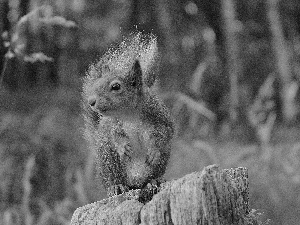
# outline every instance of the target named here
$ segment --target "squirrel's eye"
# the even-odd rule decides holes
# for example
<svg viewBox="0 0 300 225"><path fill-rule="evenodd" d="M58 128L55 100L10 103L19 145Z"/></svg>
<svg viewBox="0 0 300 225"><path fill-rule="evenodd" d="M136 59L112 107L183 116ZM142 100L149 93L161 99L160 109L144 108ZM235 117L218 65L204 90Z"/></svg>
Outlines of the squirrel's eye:
<svg viewBox="0 0 300 225"><path fill-rule="evenodd" d="M120 83L116 82L114 83L112 83L111 86L111 90L115 91L119 91L121 88L121 87Z"/></svg>

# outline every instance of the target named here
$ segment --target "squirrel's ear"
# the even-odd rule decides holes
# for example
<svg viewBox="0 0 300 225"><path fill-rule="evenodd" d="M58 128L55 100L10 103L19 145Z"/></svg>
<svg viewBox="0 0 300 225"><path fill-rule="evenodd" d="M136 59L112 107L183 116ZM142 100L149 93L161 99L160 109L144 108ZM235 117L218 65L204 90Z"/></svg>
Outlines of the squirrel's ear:
<svg viewBox="0 0 300 225"><path fill-rule="evenodd" d="M140 63L137 59L134 63L133 72L134 70L134 75L137 77L141 77L142 75L142 70L140 64Z"/></svg>
<svg viewBox="0 0 300 225"><path fill-rule="evenodd" d="M137 59L134 63L132 70L132 78L130 82L131 82L131 86L136 86L141 87L142 85L142 70L140 64L140 63Z"/></svg>

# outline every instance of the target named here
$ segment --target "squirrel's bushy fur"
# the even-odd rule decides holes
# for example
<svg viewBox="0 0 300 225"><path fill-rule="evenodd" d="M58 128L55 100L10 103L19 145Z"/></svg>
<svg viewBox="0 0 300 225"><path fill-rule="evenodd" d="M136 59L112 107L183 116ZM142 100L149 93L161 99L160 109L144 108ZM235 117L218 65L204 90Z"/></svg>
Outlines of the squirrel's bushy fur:
<svg viewBox="0 0 300 225"><path fill-rule="evenodd" d="M98 62L91 65L84 79L83 90L83 102L85 126L85 137L92 151L96 152L97 170L102 178L104 186L107 190L109 196L123 192L128 189L142 188L153 180L160 179L165 172L171 149L170 143L174 133L174 126L168 110L151 89L155 80L154 70L157 53L157 45L155 36L136 33L124 40L117 48L110 49Z"/></svg>

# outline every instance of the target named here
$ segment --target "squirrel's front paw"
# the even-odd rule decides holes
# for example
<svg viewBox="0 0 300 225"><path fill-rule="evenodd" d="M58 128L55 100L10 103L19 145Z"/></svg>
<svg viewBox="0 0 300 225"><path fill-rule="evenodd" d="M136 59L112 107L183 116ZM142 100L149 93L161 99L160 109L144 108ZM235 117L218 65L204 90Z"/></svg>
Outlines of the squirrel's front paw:
<svg viewBox="0 0 300 225"><path fill-rule="evenodd" d="M130 158L132 154L133 151L131 146L128 142L124 147L124 156L129 157Z"/></svg>
<svg viewBox="0 0 300 225"><path fill-rule="evenodd" d="M128 191L128 187L121 184L117 184L119 185L114 185L110 187L107 189L107 193L108 197L112 197L117 195L122 194Z"/></svg>
<svg viewBox="0 0 300 225"><path fill-rule="evenodd" d="M162 181L157 179L153 179L142 189L139 197L139 201L143 203L145 203L149 201L153 198L153 196L159 192L161 188L160 187Z"/></svg>
<svg viewBox="0 0 300 225"><path fill-rule="evenodd" d="M127 160L131 159L132 153L133 151L131 146L128 142L127 144L121 145L119 145L118 150L118 151L120 158L121 161Z"/></svg>
<svg viewBox="0 0 300 225"><path fill-rule="evenodd" d="M146 163L149 164L153 164L160 159L160 152L156 151L150 151L152 152L148 153L146 160Z"/></svg>

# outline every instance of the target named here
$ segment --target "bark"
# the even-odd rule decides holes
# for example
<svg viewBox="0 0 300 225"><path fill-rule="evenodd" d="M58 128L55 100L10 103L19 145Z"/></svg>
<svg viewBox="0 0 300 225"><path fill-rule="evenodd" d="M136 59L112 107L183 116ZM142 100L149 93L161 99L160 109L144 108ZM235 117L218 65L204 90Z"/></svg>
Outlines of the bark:
<svg viewBox="0 0 300 225"><path fill-rule="evenodd" d="M159 193L154 196L152 200L145 204L141 203L137 200L140 190L133 191L78 208L74 213L72 218L71 225L84 224L157 224L258 224L256 220L250 212L248 194L248 173L246 168L238 168L226 170L221 170L216 166L208 166L201 172L192 173L180 179L171 181L164 184Z"/></svg>

